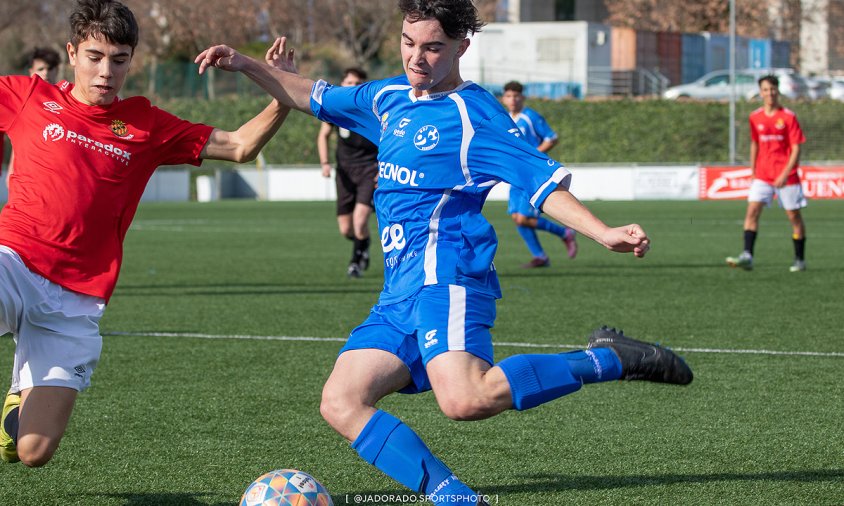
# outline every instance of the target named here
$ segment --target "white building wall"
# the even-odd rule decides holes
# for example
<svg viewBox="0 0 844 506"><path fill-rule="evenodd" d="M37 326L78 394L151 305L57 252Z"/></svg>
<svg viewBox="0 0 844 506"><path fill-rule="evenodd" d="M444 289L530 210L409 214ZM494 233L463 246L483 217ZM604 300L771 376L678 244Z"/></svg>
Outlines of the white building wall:
<svg viewBox="0 0 844 506"><path fill-rule="evenodd" d="M611 61L609 26L584 22L551 22L547 23L492 23L473 36L468 50L461 60L461 73L464 78L484 84L501 85L511 80L546 83L567 82L580 84L584 96L588 91L588 67L610 67Z"/></svg>

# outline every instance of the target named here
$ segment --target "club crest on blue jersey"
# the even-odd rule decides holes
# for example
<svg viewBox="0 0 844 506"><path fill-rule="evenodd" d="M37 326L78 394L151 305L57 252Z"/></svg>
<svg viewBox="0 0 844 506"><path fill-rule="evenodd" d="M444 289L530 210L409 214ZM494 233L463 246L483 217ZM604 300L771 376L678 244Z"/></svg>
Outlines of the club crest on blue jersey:
<svg viewBox="0 0 844 506"><path fill-rule="evenodd" d="M380 119L381 133L380 138L383 139L384 135L387 131L388 125L389 112L385 112L381 117Z"/></svg>
<svg viewBox="0 0 844 506"><path fill-rule="evenodd" d="M436 147L439 141L439 133L435 126L431 125L425 125L416 132L413 141L416 148L422 151L428 151Z"/></svg>

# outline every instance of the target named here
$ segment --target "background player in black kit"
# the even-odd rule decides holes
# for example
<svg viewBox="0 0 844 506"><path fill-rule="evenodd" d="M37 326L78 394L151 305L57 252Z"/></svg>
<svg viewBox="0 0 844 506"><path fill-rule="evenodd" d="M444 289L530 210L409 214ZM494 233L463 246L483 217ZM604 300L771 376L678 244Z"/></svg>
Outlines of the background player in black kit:
<svg viewBox="0 0 844 506"><path fill-rule="evenodd" d="M329 138L335 130L338 135L336 159L337 219L340 233L354 243L352 256L347 271L349 277L358 278L369 265L369 254L370 238L368 221L373 209L372 199L378 175L377 154L377 147L364 137L346 129L337 127L324 122L316 139L323 177L330 177L331 169L328 153ZM362 84L366 78L366 72L357 68L350 68L345 70L341 86L354 86Z"/></svg>

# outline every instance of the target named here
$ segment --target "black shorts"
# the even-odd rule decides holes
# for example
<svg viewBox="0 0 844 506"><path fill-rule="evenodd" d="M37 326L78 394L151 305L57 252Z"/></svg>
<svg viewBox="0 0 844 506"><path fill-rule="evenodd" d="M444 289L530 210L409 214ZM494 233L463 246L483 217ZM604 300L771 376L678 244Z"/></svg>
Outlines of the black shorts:
<svg viewBox="0 0 844 506"><path fill-rule="evenodd" d="M351 214L356 204L360 203L373 207L373 195L375 190L378 173L378 163L346 167L336 166L337 215Z"/></svg>

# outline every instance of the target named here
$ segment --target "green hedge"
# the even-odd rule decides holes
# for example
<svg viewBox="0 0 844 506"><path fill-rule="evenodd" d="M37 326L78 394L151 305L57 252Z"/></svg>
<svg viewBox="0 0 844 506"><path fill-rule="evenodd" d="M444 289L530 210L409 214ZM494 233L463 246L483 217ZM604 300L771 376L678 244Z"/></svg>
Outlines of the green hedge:
<svg viewBox="0 0 844 506"><path fill-rule="evenodd" d="M652 100L552 101L532 99L527 104L542 114L559 134L560 142L550 154L566 163L712 163L727 162L729 155L729 109L726 103ZM807 138L802 161L844 160L844 103L829 101L787 103L797 114ZM163 101L158 104L173 113L190 120L204 122L225 129L235 129L267 104L267 99L246 97L221 99L211 102L192 99L175 99ZM266 145L264 155L268 163L278 164L318 163L315 140L319 127L318 119L293 111L277 135ZM749 153L747 115L761 104L757 102L741 102L736 106L737 130L737 157L740 162L746 161Z"/></svg>

